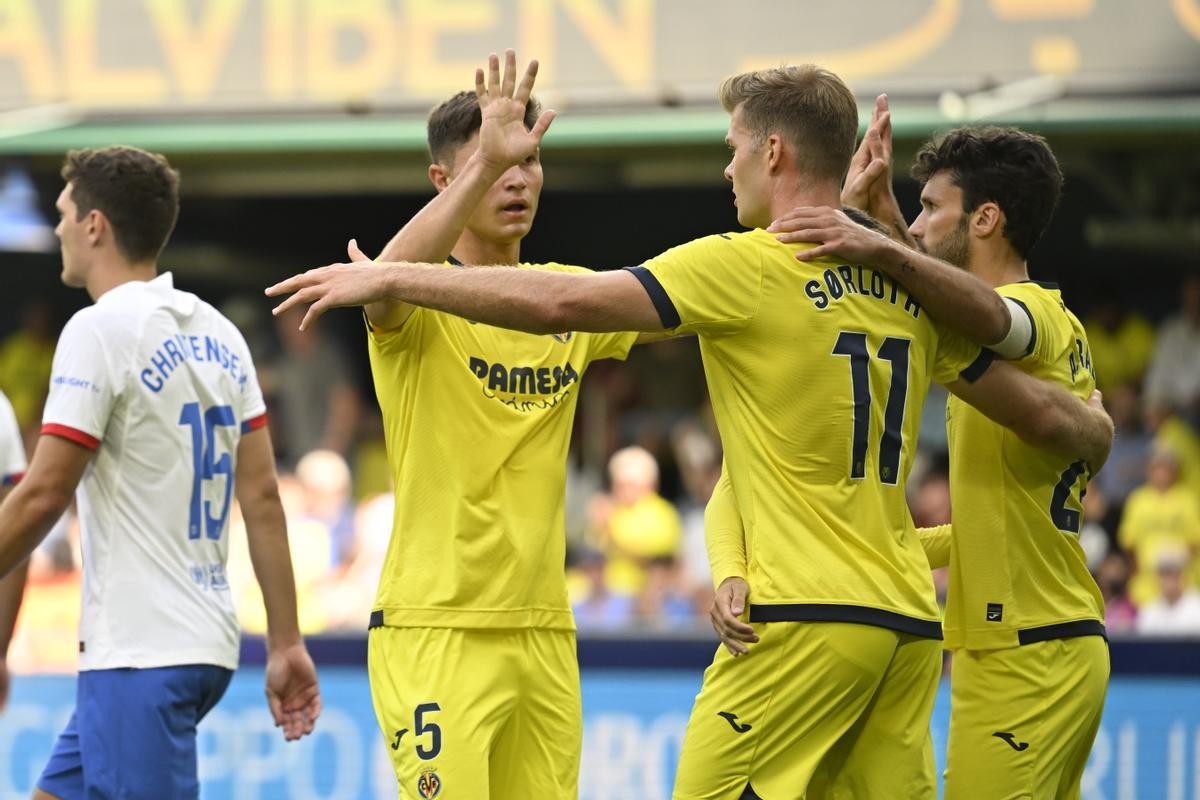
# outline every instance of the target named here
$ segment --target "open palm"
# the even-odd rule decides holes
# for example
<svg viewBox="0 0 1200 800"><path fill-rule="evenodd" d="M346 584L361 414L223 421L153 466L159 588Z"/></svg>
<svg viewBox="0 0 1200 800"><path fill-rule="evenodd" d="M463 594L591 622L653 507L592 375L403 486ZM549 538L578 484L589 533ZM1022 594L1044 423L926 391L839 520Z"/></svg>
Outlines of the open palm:
<svg viewBox="0 0 1200 800"><path fill-rule="evenodd" d="M507 167L536 155L542 139L554 118L555 112L548 110L541 114L531 130L526 128L524 122L526 110L538 70L538 61L531 61L518 85L516 81L516 53L510 49L505 52L505 69L501 80L498 56L490 55L486 82L483 69L476 70L476 91L482 115L479 155L489 162Z"/></svg>

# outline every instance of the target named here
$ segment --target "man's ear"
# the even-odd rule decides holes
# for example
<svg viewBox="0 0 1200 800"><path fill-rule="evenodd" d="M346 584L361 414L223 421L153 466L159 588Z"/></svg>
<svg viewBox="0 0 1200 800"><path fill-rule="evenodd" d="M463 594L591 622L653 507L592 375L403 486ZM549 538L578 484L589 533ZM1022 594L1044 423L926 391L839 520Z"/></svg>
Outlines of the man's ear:
<svg viewBox="0 0 1200 800"><path fill-rule="evenodd" d="M995 202L989 201L983 203L972 212L970 220L971 232L979 238L988 238L994 235L1003 233L1005 218L1003 211Z"/></svg>
<svg viewBox="0 0 1200 800"><path fill-rule="evenodd" d="M452 178L450 171L445 165L436 162L431 164L428 169L428 175L431 182L439 193L445 190L449 184Z"/></svg>
<svg viewBox="0 0 1200 800"><path fill-rule="evenodd" d="M85 218L83 227L89 243L93 247L98 245L102 241L106 234L111 232L111 226L107 218L102 212L97 209L90 210Z"/></svg>
<svg viewBox="0 0 1200 800"><path fill-rule="evenodd" d="M767 164L770 171L775 172L782 168L784 157L784 140L777 134L771 134L766 137L765 144L767 159Z"/></svg>

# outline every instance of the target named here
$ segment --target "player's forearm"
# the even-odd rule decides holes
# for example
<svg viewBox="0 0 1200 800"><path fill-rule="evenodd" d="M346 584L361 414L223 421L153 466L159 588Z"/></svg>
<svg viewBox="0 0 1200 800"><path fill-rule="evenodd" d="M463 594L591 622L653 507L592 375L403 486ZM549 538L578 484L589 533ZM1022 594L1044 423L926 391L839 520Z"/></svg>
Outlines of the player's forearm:
<svg viewBox="0 0 1200 800"><path fill-rule="evenodd" d="M894 194L889 190L885 192L871 192L868 197L868 207L864 210L877 220L886 226L890 238L912 249L916 250L916 242L909 231L909 227L905 219Z"/></svg>
<svg viewBox="0 0 1200 800"><path fill-rule="evenodd" d="M453 181L417 213L388 243L378 257L379 262L438 262L446 259L465 228L469 218L490 187L504 173L503 169L485 162L474 153Z"/></svg>
<svg viewBox="0 0 1200 800"><path fill-rule="evenodd" d="M872 264L882 269L903 285L918 301L926 312L945 326L984 346L992 346L1004 340L1012 325L1011 314L1002 297L992 288L965 270L892 241Z"/></svg>
<svg viewBox="0 0 1200 800"><path fill-rule="evenodd" d="M634 330L661 330L662 326L648 320L631 318L628 309L605 299L595 281L597 276L505 267L479 268L468 270L413 269L427 264L391 264L386 280L386 293L393 299L457 315L480 323L538 334L556 333L564 331L607 332Z"/></svg>
<svg viewBox="0 0 1200 800"><path fill-rule="evenodd" d="M267 647L272 650L297 644L301 639L298 623L297 601L289 547L286 534L286 521L277 495L273 498L266 496L243 506L251 562L262 593L267 619Z"/></svg>
<svg viewBox="0 0 1200 800"><path fill-rule="evenodd" d="M68 507L72 493L61 491L58 487L40 484L26 477L10 494L0 506L0 578L4 578L26 559L52 528Z"/></svg>
<svg viewBox="0 0 1200 800"><path fill-rule="evenodd" d="M727 579L733 577L748 579L748 566L743 525L727 471L723 468L722 473L715 487L705 510L705 540L714 587L718 587Z"/></svg>
<svg viewBox="0 0 1200 800"><path fill-rule="evenodd" d="M951 524L946 524L932 527L921 528L917 530L918 538L932 570L948 566L950 558L951 544Z"/></svg>
<svg viewBox="0 0 1200 800"><path fill-rule="evenodd" d="M28 570L28 557L4 577L0 581L0 660L5 658L12 640L24 593Z"/></svg>

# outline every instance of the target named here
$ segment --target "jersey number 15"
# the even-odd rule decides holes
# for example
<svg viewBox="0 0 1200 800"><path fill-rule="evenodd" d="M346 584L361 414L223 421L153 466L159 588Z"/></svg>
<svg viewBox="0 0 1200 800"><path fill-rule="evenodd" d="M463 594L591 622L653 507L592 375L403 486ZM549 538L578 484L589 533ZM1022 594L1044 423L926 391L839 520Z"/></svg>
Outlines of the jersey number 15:
<svg viewBox="0 0 1200 800"><path fill-rule="evenodd" d="M230 453L222 453L217 458L215 428L219 426L236 426L237 422L232 407L228 405L214 406L202 411L199 403L191 402L183 405L178 425L190 427L194 474L189 510L188 538L192 540L201 538L201 527L208 539L219 540L228 515L233 484L232 459ZM213 502L204 499L205 482L221 476L225 477L224 493L219 512L216 516L212 516Z"/></svg>

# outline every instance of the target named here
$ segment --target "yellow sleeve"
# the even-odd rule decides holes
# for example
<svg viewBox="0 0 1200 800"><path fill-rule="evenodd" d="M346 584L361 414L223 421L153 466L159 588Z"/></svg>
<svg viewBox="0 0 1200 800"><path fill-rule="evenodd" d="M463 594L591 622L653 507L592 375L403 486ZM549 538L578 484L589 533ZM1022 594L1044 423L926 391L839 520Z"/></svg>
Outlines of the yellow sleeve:
<svg viewBox="0 0 1200 800"><path fill-rule="evenodd" d="M763 249L743 234L720 234L699 239L671 249L630 270L642 283L655 306L666 330L678 329L709 335L731 334L741 330L758 313L763 285Z"/></svg>
<svg viewBox="0 0 1200 800"><path fill-rule="evenodd" d="M731 577L748 578L748 569L743 526L730 479L723 465L722 473L705 510L705 538L714 587L719 587L722 582Z"/></svg>
<svg viewBox="0 0 1200 800"><path fill-rule="evenodd" d="M949 330L938 323L934 322L937 339L933 370L933 381L943 385L962 380L972 383L984 374L995 358L995 353Z"/></svg>
<svg viewBox="0 0 1200 800"><path fill-rule="evenodd" d="M921 528L917 530L919 540L929 562L931 569L938 569L948 566L950 558L951 542L951 524L945 524L940 526Z"/></svg>

